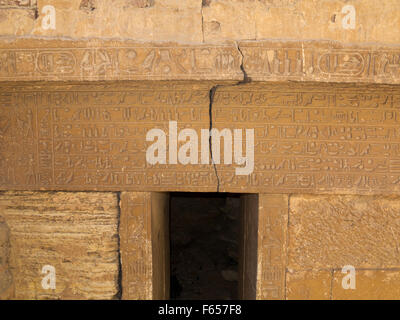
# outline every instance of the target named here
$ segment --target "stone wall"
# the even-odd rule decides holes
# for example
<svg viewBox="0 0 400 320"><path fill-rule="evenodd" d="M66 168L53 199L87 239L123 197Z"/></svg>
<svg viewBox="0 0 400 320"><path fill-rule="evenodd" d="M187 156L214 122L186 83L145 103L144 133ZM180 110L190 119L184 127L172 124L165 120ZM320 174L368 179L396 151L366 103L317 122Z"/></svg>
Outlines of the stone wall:
<svg viewBox="0 0 400 320"><path fill-rule="evenodd" d="M127 299L151 299L156 293L152 291L152 286L162 286L165 280L152 282L158 273L155 267L168 268L164 261L157 262L167 250L163 249L153 258L150 249L144 249L143 245L152 246L149 242L153 228L149 222L133 223L138 215L153 212L159 204L149 202L149 212L142 207L141 199L146 195L150 198L150 193L135 193L130 206L125 207L127 193L122 197L123 221L120 222L118 195L114 193L70 192L2 192L0 199L0 299L110 299L121 298L121 291ZM250 256L258 253L257 283L252 282L256 275L246 268L246 284L250 287L244 297L251 298L251 291L257 287L257 299L399 299L400 267L398 252L400 202L397 196L311 195L263 195L260 201L258 248L254 243L247 243ZM356 289L345 290L341 284L345 275L341 269L348 264L355 267ZM41 271L47 265L54 266L56 273L56 289L45 289L41 283L47 274ZM124 271L121 275L118 229L121 222L122 266ZM154 231L158 234L164 227L160 225ZM145 240L140 232L150 232ZM155 240L156 246L166 244ZM249 218L258 213L253 209ZM169 293L163 293L158 297L166 297Z"/></svg>
<svg viewBox="0 0 400 320"><path fill-rule="evenodd" d="M189 43L206 43L233 40L292 39L335 40L348 43L385 43L398 44L400 36L397 30L400 26L400 19L397 13L400 8L400 3L396 0L354 0L350 1L342 0L187 0L183 1L177 0L2 0L0 4L0 34L4 36L19 36L62 37L75 39L93 37L124 39L132 39L142 41L169 41ZM56 29L43 30L42 21L46 14L43 10L46 5L52 5L56 10ZM348 5L355 6L355 26L348 20L353 11Z"/></svg>
<svg viewBox="0 0 400 320"><path fill-rule="evenodd" d="M98 133L65 126L60 132L58 126L73 118L68 112L80 113L82 87L91 92L84 97L94 105L100 104L105 108L119 104L119 108L102 114L138 127L125 103L140 108L150 103L165 107L164 111L151 113L149 117L175 113L167 108L182 102L198 109L183 110L186 125L193 125L193 117L207 126L213 118L220 126L246 121L250 124L266 118L250 118L262 107L272 129L280 125L287 128L296 126L295 134L303 134L302 123L318 129L332 123L345 126L329 131L330 143L315 141L266 142L256 147L269 156L256 166L257 179L235 181L227 171L219 177L213 167L207 167L205 180L190 169L186 176L177 178L173 190L195 185L196 191L281 192L279 199L287 199L287 221L277 215L280 206L272 207L260 221L268 227L258 235L262 245L258 249L267 272L259 274L265 290L259 290L259 297L270 298L270 278L283 289L273 293L274 298L295 299L399 298L398 223L399 203L399 155L397 126L398 120L400 70L399 51L400 31L400 0L56 0L0 0L0 139L1 143L0 192L0 298L29 299L112 299L121 297L119 234L119 191L169 191L171 184L170 176L156 172L152 180L140 169L144 183L131 176L122 183L119 176L109 172L109 162L103 160L104 150L90 155L98 157L92 177L77 170L86 167L79 158L72 175L66 168L75 167L56 160L57 151L64 151L54 145L54 136L65 139L85 133L88 143ZM45 290L41 287L42 268L49 265L57 270L57 289ZM357 290L344 290L341 283L344 264L356 267ZM142 270L151 283L150 271L135 267L126 297L152 296L151 292L136 292L136 269ZM296 163L308 147L312 155L299 165L310 174L297 173ZM267 258L274 247L280 250L278 268ZM136 92L140 99L118 95L116 88L121 87L127 92ZM276 230L278 245L264 234L265 230ZM323 159L314 159L314 146L324 150ZM69 98L59 92L72 92L77 105L71 106ZM81 191L85 182L93 192L59 192L59 190ZM56 105L65 107L61 116L50 109ZM268 176L274 170L288 170L282 175ZM271 154L287 162L283 165L271 159ZM231 107L242 108L240 113L225 112ZM139 249L125 261L142 254ZM119 167L124 175L127 167L124 163ZM278 105L283 107L275 113L270 110ZM148 91L165 93L154 97ZM270 217L280 222L270 226ZM132 161L128 156L117 161ZM337 153L346 159L336 159ZM325 85L321 82L342 83ZM122 85L118 80L130 81ZM327 105L331 113L324 113ZM142 236L150 237L148 230Z"/></svg>
<svg viewBox="0 0 400 320"><path fill-rule="evenodd" d="M290 205L288 231L287 294L287 299L399 299L400 295L399 283L400 271L400 259L398 250L400 231L400 200L398 196L389 197L367 196L327 196L293 195L289 201ZM356 288L345 290L342 286L342 279L346 276L342 272L342 268L348 265L355 266Z"/></svg>
<svg viewBox="0 0 400 320"><path fill-rule="evenodd" d="M2 192L0 196L0 234L0 297L18 299L111 299L117 297L120 289L118 284L119 256L118 225L119 213L117 195L113 193L96 193L78 192L74 193L56 192ZM55 267L56 285L55 289L41 286L46 274L41 272L45 266ZM13 292L9 292L9 287L13 287Z"/></svg>

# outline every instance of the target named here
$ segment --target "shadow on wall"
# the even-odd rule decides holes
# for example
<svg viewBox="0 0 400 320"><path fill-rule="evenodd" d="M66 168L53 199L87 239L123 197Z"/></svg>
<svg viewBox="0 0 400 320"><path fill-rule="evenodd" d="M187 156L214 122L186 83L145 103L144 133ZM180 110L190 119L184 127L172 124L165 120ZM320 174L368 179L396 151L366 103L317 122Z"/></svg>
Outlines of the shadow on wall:
<svg viewBox="0 0 400 320"><path fill-rule="evenodd" d="M216 299L229 300L238 298L238 247L240 215L240 195L226 194L202 194L172 193L171 200L171 299Z"/></svg>

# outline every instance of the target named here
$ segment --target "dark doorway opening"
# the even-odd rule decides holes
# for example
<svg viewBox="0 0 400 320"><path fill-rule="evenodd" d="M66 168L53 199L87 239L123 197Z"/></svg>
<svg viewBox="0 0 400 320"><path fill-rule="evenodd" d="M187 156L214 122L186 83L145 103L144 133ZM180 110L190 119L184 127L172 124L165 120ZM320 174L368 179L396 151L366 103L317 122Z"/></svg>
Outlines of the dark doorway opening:
<svg viewBox="0 0 400 320"><path fill-rule="evenodd" d="M171 266L170 299L221 299L226 300L239 298L239 285L240 277L239 272L241 236L241 199L239 194L209 193L170 193L170 234Z"/></svg>

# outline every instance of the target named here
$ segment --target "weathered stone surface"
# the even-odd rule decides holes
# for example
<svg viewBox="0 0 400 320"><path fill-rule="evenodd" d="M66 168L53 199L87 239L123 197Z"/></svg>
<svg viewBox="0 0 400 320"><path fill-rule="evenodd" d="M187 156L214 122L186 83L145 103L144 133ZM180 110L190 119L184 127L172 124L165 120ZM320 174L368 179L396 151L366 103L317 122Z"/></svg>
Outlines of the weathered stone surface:
<svg viewBox="0 0 400 320"><path fill-rule="evenodd" d="M400 270L356 270L356 289L343 289L342 284L342 280L345 275L339 271L335 271L334 275L332 293L332 298L335 300L400 300Z"/></svg>
<svg viewBox="0 0 400 320"><path fill-rule="evenodd" d="M289 270L286 274L286 298L289 300L329 300L331 297L331 292L332 272L328 270L308 271L291 271Z"/></svg>
<svg viewBox="0 0 400 320"><path fill-rule="evenodd" d="M224 39L242 39L251 40L274 39L326 39L342 41L347 43L382 42L397 44L400 36L397 31L400 25L400 19L396 13L400 8L400 3L395 0L391 0L383 2L379 0L354 1L350 2L345 0L222 0L214 1L210 0L203 9L204 33L204 41L220 41ZM344 28L343 23L349 15L348 11L341 12L346 5L353 5L355 12L355 21L354 28ZM209 28L213 25L218 25L218 28Z"/></svg>
<svg viewBox="0 0 400 320"><path fill-rule="evenodd" d="M328 41L248 41L239 43L240 50L244 57L243 67L248 77L254 81L285 81L289 80L308 81L344 82L400 83L399 47L347 45L341 43Z"/></svg>
<svg viewBox="0 0 400 320"><path fill-rule="evenodd" d="M201 43L203 38L202 31L201 6L201 0L188 0L184 1L170 0L96 0L86 4L79 0L59 0L55 1L39 0L38 5L39 16L24 34L29 35L52 37L65 37L78 39L91 37L96 38L133 39L139 41L171 41L189 43ZM56 28L46 30L42 28L42 20L45 16L41 9L46 5L53 5L56 11ZM12 29L1 34L13 35Z"/></svg>
<svg viewBox="0 0 400 320"><path fill-rule="evenodd" d="M175 43L141 43L129 41L110 41L94 40L82 41L21 39L12 41L6 40L0 41L0 81L59 80L78 80L82 81L109 80L215 80L238 81L244 79L244 71L251 81L286 81L291 80L306 81L379 83L400 84L399 47L348 45L336 42L318 41L252 41L240 42L237 47L235 43L208 45L182 45Z"/></svg>
<svg viewBox="0 0 400 320"><path fill-rule="evenodd" d="M252 193L266 192L307 193L392 194L400 190L399 147L400 141L399 118L400 95L397 86L373 86L326 84L253 84L218 88L213 96L212 113L212 124L215 129L243 130L243 151L245 143L244 129L254 129L254 170L247 175L236 175L236 169L244 166L225 164L223 143L221 143L220 164L212 165L208 154L208 164L202 164L198 155L196 164L170 164L167 158L165 164L149 164L145 154L153 142L146 140L147 132L155 128L161 129L168 135L170 121L177 121L177 129L190 128L196 130L200 150L202 129L209 130L210 122L209 94L212 83L161 82L127 83L125 82L92 84L26 84L4 83L0 89L1 106L0 111L0 189L96 190L111 191L217 191Z"/></svg>
<svg viewBox="0 0 400 320"><path fill-rule="evenodd" d="M336 268L341 269L346 265L351 265L357 268L387 268L400 267L400 257L398 253L398 240L400 236L400 226L399 221L400 204L399 197L355 196L313 196L295 195L290 197L289 244L288 267L295 270L300 270Z"/></svg>
<svg viewBox="0 0 400 320"><path fill-rule="evenodd" d="M123 290L122 294L122 298L126 300L138 300L152 299L153 286L152 277L152 255L151 232L151 193L139 192L132 193L126 192L122 192L120 204L121 212L120 232L121 244L122 286Z"/></svg>
<svg viewBox="0 0 400 320"><path fill-rule="evenodd" d="M258 194L258 246L257 287L257 294L256 298L262 300L280 300L285 299L285 291L286 293L285 283L287 258L287 236L288 202L288 196L279 194Z"/></svg>
<svg viewBox="0 0 400 320"><path fill-rule="evenodd" d="M400 7L398 0L367 0L349 3L345 0L194 0L179 1L175 0L48 0L33 1L3 0L0 4L0 9L9 24L1 25L0 34L7 36L28 36L65 37L77 39L91 37L102 37L148 41L176 41L189 43L214 42L228 40L298 39L302 40L313 39L326 39L351 43L383 43L398 44L400 20L397 14ZM45 5L53 5L56 11L56 28L47 30L42 29L42 21L46 15L41 11ZM15 7L19 10L36 7L36 12L31 16L15 16ZM347 5L352 5L354 9L354 26L348 24L349 12L345 10Z"/></svg>
<svg viewBox="0 0 400 320"><path fill-rule="evenodd" d="M9 261L10 255L10 242L9 238L10 234L8 226L2 216L0 216L0 299L10 299L13 294L13 278L10 269Z"/></svg>
<svg viewBox="0 0 400 320"><path fill-rule="evenodd" d="M168 237L169 223L168 210L169 198L168 194L141 192L122 192L120 201L121 215L120 225L122 280L122 299L127 300L167 299L169 296L169 244Z"/></svg>
<svg viewBox="0 0 400 320"><path fill-rule="evenodd" d="M16 8L33 8L37 7L37 0L0 0L0 8L11 8L9 7Z"/></svg>
<svg viewBox="0 0 400 320"><path fill-rule="evenodd" d="M9 227L9 236L10 250L9 269L12 274L15 291L11 298L18 299L110 299L118 296L118 220L117 195L112 193L93 193L79 192L73 193L57 192L53 193L43 192L5 192L0 194L0 215ZM46 274L40 273L45 265L52 265L56 271L56 289L44 289L41 284Z"/></svg>
<svg viewBox="0 0 400 320"><path fill-rule="evenodd" d="M175 43L149 44L127 41L107 41L93 40L89 41L45 40L24 40L8 41L0 41L0 81L45 80L174 80L243 80L243 73L240 68L242 57L235 45L224 44L208 46L204 45L180 45Z"/></svg>

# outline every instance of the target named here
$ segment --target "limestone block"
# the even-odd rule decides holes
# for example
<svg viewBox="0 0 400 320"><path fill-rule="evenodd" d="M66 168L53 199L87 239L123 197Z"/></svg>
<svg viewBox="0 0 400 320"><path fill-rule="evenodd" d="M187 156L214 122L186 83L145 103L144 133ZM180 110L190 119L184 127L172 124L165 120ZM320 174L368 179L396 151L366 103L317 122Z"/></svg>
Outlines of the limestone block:
<svg viewBox="0 0 400 320"><path fill-rule="evenodd" d="M201 10L201 5L200 1L191 0L178 3L172 0L157 1L149 0L93 0L89 2L85 0L62 1L38 0L38 8L40 15L30 33L33 35L70 37L74 38L95 37L134 39L140 41L171 41L191 43L202 43ZM53 31L43 29L41 23L44 16L40 10L46 5L53 5L56 10L56 27Z"/></svg>
<svg viewBox="0 0 400 320"><path fill-rule="evenodd" d="M355 289L343 289L342 284L342 280L345 275L340 270L335 272L333 281L332 296L334 300L400 300L400 270L356 270L356 276Z"/></svg>
<svg viewBox="0 0 400 320"><path fill-rule="evenodd" d="M262 9L262 6L256 1L213 1L211 0L209 4L203 8L203 20L204 36L205 42L213 42L234 39L256 39L256 24L255 15L257 11Z"/></svg>
<svg viewBox="0 0 400 320"><path fill-rule="evenodd" d="M238 43L230 42L214 44L186 45L175 42L166 43L124 41L92 39L87 41L22 39L3 38L0 42L0 81L22 81L36 80L61 81L76 80L81 81L116 80L220 80L238 82L243 80L245 73L252 82L270 82L294 80L301 81L400 84L400 69L397 59L400 52L400 46L366 45L347 45L343 43L328 41L242 41Z"/></svg>
<svg viewBox="0 0 400 320"><path fill-rule="evenodd" d="M87 80L91 81L106 80L221 80L243 80L243 73L240 68L242 61L242 57L235 44L205 45L180 45L176 43L144 43L128 41L103 41L99 40L79 41L55 40L8 40L0 41L0 81L37 80Z"/></svg>
<svg viewBox="0 0 400 320"><path fill-rule="evenodd" d="M121 213L120 230L121 247L120 252L121 256L122 278L122 299L127 300L135 300L168 299L169 295L169 276L170 278L169 265L169 197L168 193L145 192L122 192L120 202Z"/></svg>
<svg viewBox="0 0 400 320"><path fill-rule="evenodd" d="M113 193L96 193L78 192L74 193L56 192L5 192L0 194L0 215L8 225L9 229L10 254L9 267L12 274L15 292L12 298L19 299L111 299L117 296L119 291L118 282L118 206L117 195ZM43 289L42 281L46 274L42 274L43 267L47 265L55 267L56 283L56 289Z"/></svg>
<svg viewBox="0 0 400 320"><path fill-rule="evenodd" d="M10 299L13 295L13 280L12 275L10 269L9 261L10 253L10 243L9 238L10 234L8 226L4 220L5 219L0 215L0 299Z"/></svg>
<svg viewBox="0 0 400 320"><path fill-rule="evenodd" d="M341 269L346 265L351 265L357 268L398 268L400 264L400 258L398 251L400 232L400 199L396 197L323 195L317 196L294 195L290 198L289 243L289 268L299 270L335 268Z"/></svg>
<svg viewBox="0 0 400 320"><path fill-rule="evenodd" d="M37 0L0 0L0 8L10 8L8 7L15 8L29 8L36 7L37 3Z"/></svg>
<svg viewBox="0 0 400 320"><path fill-rule="evenodd" d="M184 1L170 0L26 0L3 0L0 4L0 14L7 23L0 23L0 34L4 36L27 36L64 37L79 39L90 37L99 38L130 39L140 41L170 41L190 43L217 42L228 40L295 39L304 40L332 40L347 43L378 43L397 44L399 40L399 32L400 20L397 14L400 7L398 0L367 0L363 1L329 0L188 0ZM44 29L41 24L46 15L41 11L45 5L53 5L56 11L56 29ZM349 5L351 9L351 23L349 23ZM21 14L23 10L28 11L29 15Z"/></svg>
<svg viewBox="0 0 400 320"><path fill-rule="evenodd" d="M379 42L397 44L400 36L398 32L400 25L400 19L397 13L400 8L400 3L395 0L384 1L376 0L358 1L330 0L209 0L203 9L204 31L204 38L206 42L227 39L248 40L277 39L326 39L340 41L347 43ZM345 7L350 5L354 8L354 26L348 22L350 12Z"/></svg>
<svg viewBox="0 0 400 320"><path fill-rule="evenodd" d="M290 41L266 40L264 41L244 41L237 43L243 56L243 68L249 78L253 81L285 81L289 80L306 81L344 82L400 83L400 69L396 58L399 47L395 46L369 45L349 45L344 42L324 41Z"/></svg>
<svg viewBox="0 0 400 320"><path fill-rule="evenodd" d="M34 25L35 21L35 11L30 9L26 9L12 8L2 8L0 5L0 35L5 35L22 36L30 33Z"/></svg>
<svg viewBox="0 0 400 320"><path fill-rule="evenodd" d="M289 270L286 274L286 298L289 300L329 300L331 293L332 272L329 270L305 271L293 271Z"/></svg>
<svg viewBox="0 0 400 320"><path fill-rule="evenodd" d="M211 165L208 140L202 142L201 132L208 133L210 122L210 82L161 81L157 82L120 82L103 83L3 83L0 88L0 144L2 152L0 158L0 190L33 190L142 191L216 191L247 193L285 193L396 194L400 191L399 152L400 135L398 126L400 98L397 86L346 84L266 83L218 87L213 98L212 112L213 128L230 133L233 141L235 128L242 130L242 152L250 160L254 156L254 166L248 166L248 174L238 175L235 170L245 167L237 162L225 163L225 155L232 157L233 143L227 143L226 149L223 137L212 146L220 147L220 161L215 166ZM176 135L185 128L193 128L197 136L197 145L192 153L197 163L171 162L165 153L164 163L149 163L145 158L154 142L146 140L146 134L155 128L160 128L165 136L166 149L175 152L169 145L170 125L176 121ZM245 134L244 129L254 129L254 144ZM184 147L183 141L177 145L176 152ZM201 160L201 151L208 159L208 163ZM254 145L248 153L246 145Z"/></svg>
<svg viewBox="0 0 400 320"><path fill-rule="evenodd" d="M285 298L285 286L287 255L287 230L288 208L288 195L282 194L258 194L258 246L257 285L257 294L256 298L262 300L281 300Z"/></svg>

